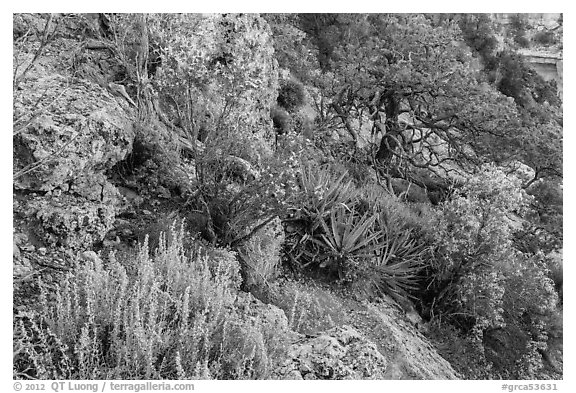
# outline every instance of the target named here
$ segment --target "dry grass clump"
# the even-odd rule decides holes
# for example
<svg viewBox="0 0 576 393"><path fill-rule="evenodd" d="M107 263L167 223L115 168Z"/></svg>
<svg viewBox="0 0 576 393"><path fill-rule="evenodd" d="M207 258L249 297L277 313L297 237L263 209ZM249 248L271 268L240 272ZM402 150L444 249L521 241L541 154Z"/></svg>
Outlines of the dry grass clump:
<svg viewBox="0 0 576 393"><path fill-rule="evenodd" d="M151 258L145 241L134 260L121 262L111 255L107 263L97 260L82 266L68 276L56 290L50 291L39 279L40 296L37 309L17 313L14 318L14 377L45 379L162 379L245 378L266 378L270 371L271 360L267 353L279 351L280 340L266 342L267 333L263 324L254 322L254 318L243 318L249 311L245 304L240 311L236 303L240 284L239 265L233 253L222 249L206 249L199 246L187 251L182 247L184 230L175 231L173 227L169 242L162 236L156 253Z"/></svg>

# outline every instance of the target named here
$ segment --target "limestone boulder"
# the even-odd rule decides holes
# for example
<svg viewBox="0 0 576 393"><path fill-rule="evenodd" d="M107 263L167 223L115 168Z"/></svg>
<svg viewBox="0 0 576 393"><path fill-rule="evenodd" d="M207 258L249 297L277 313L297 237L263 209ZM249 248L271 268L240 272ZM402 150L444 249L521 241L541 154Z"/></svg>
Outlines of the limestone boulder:
<svg viewBox="0 0 576 393"><path fill-rule="evenodd" d="M387 368L387 362L383 355L377 349L376 345L351 326L336 327L316 336L305 336L291 345L288 352L288 359L276 372L278 378L289 379L319 380L324 379L383 379Z"/></svg>
<svg viewBox="0 0 576 393"><path fill-rule="evenodd" d="M50 191L58 187L66 191L71 188L77 193L93 200L100 195L92 189L94 177L102 174L127 155L131 150L134 138L133 115L128 103L111 96L109 92L98 85L86 80L75 80L57 75L48 75L37 79L28 79L21 84L14 97L14 115L15 123L13 140L14 148L14 187L21 190Z"/></svg>
<svg viewBox="0 0 576 393"><path fill-rule="evenodd" d="M24 213L27 221L33 224L35 234L43 244L53 247L62 247L73 250L86 250L91 248L93 244L103 240L106 234L113 227L116 210L114 206L104 203L96 203L81 197L77 197L67 194L52 197L38 196L31 198L27 201Z"/></svg>

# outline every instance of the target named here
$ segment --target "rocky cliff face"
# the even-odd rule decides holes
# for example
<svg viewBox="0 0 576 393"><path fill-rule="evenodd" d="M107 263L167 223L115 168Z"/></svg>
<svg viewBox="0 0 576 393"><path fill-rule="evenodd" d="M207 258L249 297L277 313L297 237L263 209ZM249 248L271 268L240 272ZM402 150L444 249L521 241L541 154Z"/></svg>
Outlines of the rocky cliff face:
<svg viewBox="0 0 576 393"><path fill-rule="evenodd" d="M555 81L558 87L558 91L561 98L563 91L563 57L562 53L557 51L553 52L544 50L539 50L521 50L520 53L524 56L526 60L539 75L546 81Z"/></svg>

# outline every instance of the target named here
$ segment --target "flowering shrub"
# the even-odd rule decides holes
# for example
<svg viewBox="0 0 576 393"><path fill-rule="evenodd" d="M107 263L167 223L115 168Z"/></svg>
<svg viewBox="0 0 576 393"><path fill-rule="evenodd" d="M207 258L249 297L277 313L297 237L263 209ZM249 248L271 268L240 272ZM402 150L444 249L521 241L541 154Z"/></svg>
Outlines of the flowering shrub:
<svg viewBox="0 0 576 393"><path fill-rule="evenodd" d="M513 227L512 215L523 208L525 199L518 180L508 177L495 167L490 166L485 168L465 185L459 195L443 206L443 216L436 234L437 256L432 279L437 291L436 305L442 309L444 314L454 316L466 329L501 325L502 277L500 272L511 257L511 235Z"/></svg>
<svg viewBox="0 0 576 393"><path fill-rule="evenodd" d="M233 130L236 134L255 134L264 138L271 128L269 110L275 104L278 79L277 68L272 56L273 50L269 28L264 20L253 14L202 15L198 14L161 14L150 16L149 24L152 36L161 44L162 67L158 71L154 84L171 117L178 120L182 127L193 136L203 140L215 130L226 129Z"/></svg>
<svg viewBox="0 0 576 393"><path fill-rule="evenodd" d="M555 314L558 300L554 286L543 258L522 253L513 247L513 232L521 227L521 215L530 199L521 189L519 180L508 176L494 166L486 166L464 186L459 194L443 206L443 217L439 220L435 243L437 244L428 284L434 294L432 314L450 322L481 348L480 354L493 368L494 376L513 378L537 378L543 367L541 352L546 350L548 323Z"/></svg>

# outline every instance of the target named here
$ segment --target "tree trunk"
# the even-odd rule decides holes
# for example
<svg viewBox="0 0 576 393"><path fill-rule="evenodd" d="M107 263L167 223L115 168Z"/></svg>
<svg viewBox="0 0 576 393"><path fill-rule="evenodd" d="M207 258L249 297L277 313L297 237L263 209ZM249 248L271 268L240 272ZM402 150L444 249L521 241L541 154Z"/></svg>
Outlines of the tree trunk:
<svg viewBox="0 0 576 393"><path fill-rule="evenodd" d="M346 129L352 137L354 142L355 146L358 146L358 135L357 133L352 126L349 120L348 116L340 105L336 103L332 103L332 106L340 118L344 125Z"/></svg>

